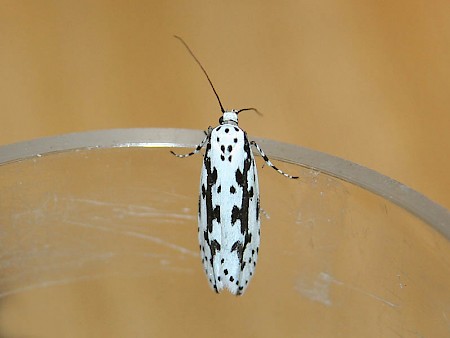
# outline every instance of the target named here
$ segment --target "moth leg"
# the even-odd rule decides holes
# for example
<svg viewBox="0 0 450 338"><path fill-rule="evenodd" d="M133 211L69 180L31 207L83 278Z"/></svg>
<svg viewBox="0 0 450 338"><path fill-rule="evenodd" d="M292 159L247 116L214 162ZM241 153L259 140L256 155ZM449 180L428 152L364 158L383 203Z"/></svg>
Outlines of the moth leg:
<svg viewBox="0 0 450 338"><path fill-rule="evenodd" d="M191 152L186 154L176 154L175 152L171 151L170 152L175 156L181 158L183 158L191 156L199 152L203 146L207 143L210 137L212 131L212 127L209 127L207 132L205 132L206 136L205 137L200 144L198 144L194 150L194 151Z"/></svg>
<svg viewBox="0 0 450 338"><path fill-rule="evenodd" d="M255 141L250 141L250 144L254 146L258 151L261 155L265 162L271 167L279 173L283 175L288 178L292 179L296 179L300 178L297 176L293 176L286 173L276 167L265 154L263 151Z"/></svg>

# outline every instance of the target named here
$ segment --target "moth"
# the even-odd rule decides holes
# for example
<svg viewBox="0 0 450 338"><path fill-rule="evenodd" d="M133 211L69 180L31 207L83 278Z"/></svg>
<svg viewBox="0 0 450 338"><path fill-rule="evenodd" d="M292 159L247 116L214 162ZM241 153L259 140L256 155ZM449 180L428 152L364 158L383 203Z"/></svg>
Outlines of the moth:
<svg viewBox="0 0 450 338"><path fill-rule="evenodd" d="M244 111L253 110L259 113L255 108L245 108L237 110L225 110L215 89L206 71L184 40L175 35L183 44L202 70L209 82L218 100L222 114L219 120L219 124L216 128L209 127L203 140L193 151L187 154L178 154L171 152L175 156L183 158L196 154L205 146L201 174L198 207L198 236L202 262L209 284L215 292L220 293L224 288L236 295L242 295L246 290L250 281L254 274L258 258L260 242L260 199L257 170L251 147L254 146L268 165L287 178L295 179L299 177L289 175L277 168L254 141L249 141L247 133L238 126L238 114Z"/></svg>

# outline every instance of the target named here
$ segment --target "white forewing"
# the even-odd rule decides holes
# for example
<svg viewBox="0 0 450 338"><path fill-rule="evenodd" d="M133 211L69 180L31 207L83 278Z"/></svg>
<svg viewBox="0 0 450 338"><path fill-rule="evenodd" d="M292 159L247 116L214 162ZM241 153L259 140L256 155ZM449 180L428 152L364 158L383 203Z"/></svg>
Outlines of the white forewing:
<svg viewBox="0 0 450 338"><path fill-rule="evenodd" d="M259 195L258 181L255 163L245 132L237 126L232 124L223 124L211 130L204 157L201 175L199 203L199 241L203 265L210 285L216 292L220 292L223 288L227 288L231 293L239 295L244 292L253 274L256 265L260 242Z"/></svg>

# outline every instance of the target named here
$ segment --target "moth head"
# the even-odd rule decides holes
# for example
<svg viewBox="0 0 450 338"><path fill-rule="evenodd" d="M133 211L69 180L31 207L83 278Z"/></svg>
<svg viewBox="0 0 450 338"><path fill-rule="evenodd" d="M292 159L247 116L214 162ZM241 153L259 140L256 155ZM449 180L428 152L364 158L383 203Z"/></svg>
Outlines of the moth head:
<svg viewBox="0 0 450 338"><path fill-rule="evenodd" d="M230 110L232 111L226 111L222 113L224 114L220 117L219 122L221 125L224 124L233 124L237 125L238 123L238 115L239 111L235 110Z"/></svg>

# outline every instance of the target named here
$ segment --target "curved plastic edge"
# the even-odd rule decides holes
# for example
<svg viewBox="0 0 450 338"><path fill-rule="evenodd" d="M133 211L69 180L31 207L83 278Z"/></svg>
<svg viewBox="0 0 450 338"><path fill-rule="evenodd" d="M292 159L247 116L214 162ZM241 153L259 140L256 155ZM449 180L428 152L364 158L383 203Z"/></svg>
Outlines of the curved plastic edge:
<svg viewBox="0 0 450 338"><path fill-rule="evenodd" d="M357 185L394 203L415 215L430 225L450 240L450 212L418 192L399 182L370 169L343 159L323 153L302 147L263 139L254 138L269 156L275 159L309 168ZM140 129L120 129L93 131L68 134L21 142L0 147L0 165L54 153L74 150L85 149L128 147L183 147L190 148L195 146L204 138L204 132L195 130L155 128L144 128Z"/></svg>

